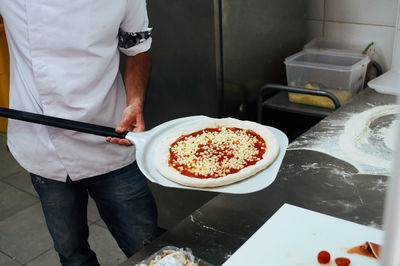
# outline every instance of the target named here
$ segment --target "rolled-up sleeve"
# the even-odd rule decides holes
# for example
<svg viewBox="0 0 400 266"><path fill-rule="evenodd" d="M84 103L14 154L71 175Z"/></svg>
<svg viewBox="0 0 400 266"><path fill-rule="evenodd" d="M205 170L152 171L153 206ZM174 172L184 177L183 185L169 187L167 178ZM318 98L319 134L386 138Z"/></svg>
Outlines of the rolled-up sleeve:
<svg viewBox="0 0 400 266"><path fill-rule="evenodd" d="M125 16L120 26L119 35L119 47L120 51L129 56L134 56L140 53L148 51L150 49L152 40L151 35L152 30L149 26L149 22L147 13L147 9L146 0L127 0L127 9L125 13Z"/></svg>

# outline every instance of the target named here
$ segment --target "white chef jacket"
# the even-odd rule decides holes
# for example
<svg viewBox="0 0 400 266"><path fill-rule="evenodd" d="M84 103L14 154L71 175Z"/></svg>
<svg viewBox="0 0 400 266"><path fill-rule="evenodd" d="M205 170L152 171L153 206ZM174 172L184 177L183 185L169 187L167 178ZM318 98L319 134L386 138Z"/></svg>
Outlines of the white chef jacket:
<svg viewBox="0 0 400 266"><path fill-rule="evenodd" d="M10 53L10 108L96 124L114 127L121 121L123 111L126 106L126 93L119 69L119 56L118 47L125 54L132 56L150 49L151 41L145 0L120 0L116 1L104 0L71 1L65 0L0 0L0 12L3 16ZM29 172L48 178L65 182L68 175L73 181L102 174L125 166L135 161L135 148L107 143L103 137L9 119L7 144L16 160Z"/></svg>

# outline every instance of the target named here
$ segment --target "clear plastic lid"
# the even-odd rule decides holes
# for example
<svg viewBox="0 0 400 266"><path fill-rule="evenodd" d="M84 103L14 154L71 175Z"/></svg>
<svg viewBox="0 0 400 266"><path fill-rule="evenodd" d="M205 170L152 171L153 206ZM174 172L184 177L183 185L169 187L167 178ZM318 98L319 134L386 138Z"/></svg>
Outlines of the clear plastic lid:
<svg viewBox="0 0 400 266"><path fill-rule="evenodd" d="M342 53L331 51L326 50L322 51L312 50L304 50L285 59L285 64L292 65L310 67L335 70L342 71L350 71L360 66L369 62L369 58L367 55Z"/></svg>
<svg viewBox="0 0 400 266"><path fill-rule="evenodd" d="M366 47L367 47L368 43L356 43L352 41L346 40L348 41L322 38L320 37L321 38L316 38L307 43L304 47L304 50L328 50L343 53L362 54L362 53Z"/></svg>

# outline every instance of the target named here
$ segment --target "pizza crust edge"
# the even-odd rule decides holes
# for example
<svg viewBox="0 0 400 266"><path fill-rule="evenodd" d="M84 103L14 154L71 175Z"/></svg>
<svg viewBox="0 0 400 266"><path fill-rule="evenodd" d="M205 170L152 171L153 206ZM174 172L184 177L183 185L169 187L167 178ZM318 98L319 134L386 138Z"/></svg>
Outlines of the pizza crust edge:
<svg viewBox="0 0 400 266"><path fill-rule="evenodd" d="M275 161L280 151L279 144L272 132L262 125L249 121L244 121L232 118L223 118L221 119L208 119L195 124L180 128L172 134L160 140L156 148L155 159L156 169L166 178L182 185L193 187L216 187L228 185L249 178L267 167ZM219 126L228 127L234 127L252 130L261 136L265 141L267 146L267 150L260 161L253 165L247 167L234 174L230 174L225 177L201 179L184 176L168 164L169 158L169 151L170 145L180 137L206 128L214 128Z"/></svg>

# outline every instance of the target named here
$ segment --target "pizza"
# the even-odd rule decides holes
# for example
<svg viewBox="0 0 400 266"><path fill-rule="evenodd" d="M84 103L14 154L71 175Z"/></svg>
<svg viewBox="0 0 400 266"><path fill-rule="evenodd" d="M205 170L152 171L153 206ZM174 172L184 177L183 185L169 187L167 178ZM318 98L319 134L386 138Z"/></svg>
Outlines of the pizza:
<svg viewBox="0 0 400 266"><path fill-rule="evenodd" d="M170 180L186 186L199 187L218 187L234 183L249 178L270 165L275 160L279 153L279 144L273 133L264 126L254 122L238 120L231 118L225 118L221 119L209 119L201 121L199 123L180 128L172 134L162 139L157 146L155 161L157 170L165 177Z"/></svg>

